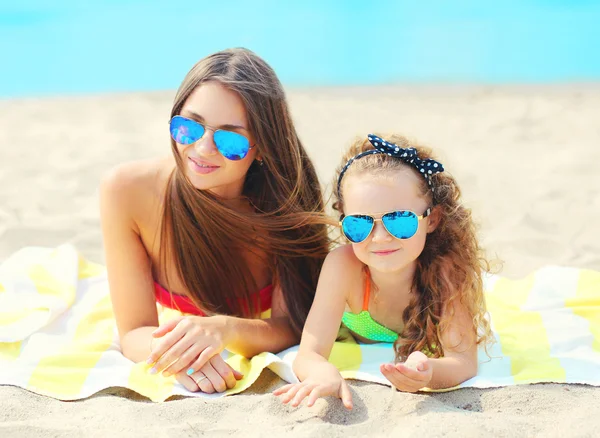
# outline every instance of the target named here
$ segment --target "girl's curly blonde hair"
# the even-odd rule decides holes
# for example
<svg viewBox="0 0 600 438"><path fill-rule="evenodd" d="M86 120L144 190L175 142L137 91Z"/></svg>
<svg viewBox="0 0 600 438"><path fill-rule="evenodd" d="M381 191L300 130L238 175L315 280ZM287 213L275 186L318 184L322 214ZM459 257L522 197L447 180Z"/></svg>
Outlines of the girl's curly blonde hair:
<svg viewBox="0 0 600 438"><path fill-rule="evenodd" d="M491 266L485 258L476 236L476 228L469 209L464 207L460 201L461 191L455 179L446 172L431 176L435 194L435 204L432 192L424 178L419 178L421 194L439 211L439 223L436 229L428 235L424 249L418 259L414 278L412 299L403 314L404 330L394 345L397 361L405 361L409 354L415 351L422 351L433 357L442 357L444 353L441 341L441 334L449 325L454 315L454 304L459 303L468 313L472 322L472 328L477 335L476 342L487 346L492 340L491 330L486 315L482 276L484 270L489 271ZM368 173L379 175L393 171L410 169L417 173L415 168L398 159L382 154L374 154L365 156L353 162L345 174L344 181L353 175ZM422 160L433 158L430 150L399 135L379 136L403 148L413 147L417 150L418 156ZM338 177L347 161L359 153L374 148L366 138L360 138L353 143L345 155L336 173ZM340 193L334 192L333 209L344 214L343 184ZM337 177L332 187L337 186Z"/></svg>

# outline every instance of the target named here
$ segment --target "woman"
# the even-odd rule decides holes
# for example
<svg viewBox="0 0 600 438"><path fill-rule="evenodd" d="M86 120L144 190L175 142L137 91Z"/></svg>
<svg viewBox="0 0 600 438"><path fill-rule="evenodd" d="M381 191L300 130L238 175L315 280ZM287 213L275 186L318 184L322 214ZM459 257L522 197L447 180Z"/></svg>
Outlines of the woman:
<svg viewBox="0 0 600 438"><path fill-rule="evenodd" d="M315 170L294 129L281 84L272 69L257 55L245 49L230 49L211 55L197 63L186 76L175 97L170 124L172 157L120 165L106 176L101 186L101 215L110 288L123 354L135 362L146 360L154 364L151 371L175 376L189 391L220 392L235 385L240 376L225 363L219 354L224 349L250 357L262 351L278 352L298 342L303 324L313 299L318 275L329 245L326 228L318 218L323 210L323 202ZM157 300L165 306L177 308L190 315L170 321L158 327ZM271 313L266 320L257 317L270 307Z"/></svg>

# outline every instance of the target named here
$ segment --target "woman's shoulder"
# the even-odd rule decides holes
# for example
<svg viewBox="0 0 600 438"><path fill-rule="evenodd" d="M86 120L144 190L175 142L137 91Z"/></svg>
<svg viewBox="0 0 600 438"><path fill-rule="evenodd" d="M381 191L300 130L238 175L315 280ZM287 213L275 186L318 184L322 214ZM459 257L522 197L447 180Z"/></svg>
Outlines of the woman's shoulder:
<svg viewBox="0 0 600 438"><path fill-rule="evenodd" d="M174 166L174 161L170 158L157 158L153 159L141 160L121 163L108 170L103 177L102 182L102 186L118 190L119 192L124 191L129 194L133 191L146 190L152 189L162 180L166 181L167 178Z"/></svg>
<svg viewBox="0 0 600 438"><path fill-rule="evenodd" d="M174 167L174 162L172 158L160 158L128 162L122 163L112 168L103 176L100 188L102 203L108 203L129 213L134 216L146 214L148 207L162 202L168 178Z"/></svg>

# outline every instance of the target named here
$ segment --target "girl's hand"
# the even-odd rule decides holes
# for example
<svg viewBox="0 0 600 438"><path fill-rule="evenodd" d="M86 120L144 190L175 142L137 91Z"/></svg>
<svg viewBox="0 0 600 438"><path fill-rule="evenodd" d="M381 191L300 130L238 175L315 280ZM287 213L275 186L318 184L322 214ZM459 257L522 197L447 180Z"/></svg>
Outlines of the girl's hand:
<svg viewBox="0 0 600 438"><path fill-rule="evenodd" d="M347 409L352 409L352 397L347 383L342 377L337 369L331 364L327 362L319 362L311 366L311 374L303 381L299 383L286 385L274 391L274 395L281 396L281 400L285 405L291 401L291 406L296 407L308 396L307 407L313 406L318 398L325 397L331 395L341 398L344 405Z"/></svg>
<svg viewBox="0 0 600 438"><path fill-rule="evenodd" d="M422 352L413 352L408 357L405 363L391 364L383 364L379 367L382 373L392 384L397 390L401 391L414 393L428 385L432 378L433 371L428 358Z"/></svg>
<svg viewBox="0 0 600 438"><path fill-rule="evenodd" d="M154 331L152 335L155 339L152 343L152 351L146 363L154 364L150 372L154 374L163 371L164 376L185 372L190 375L204 367L212 357L220 354L230 340L231 334L228 328L226 316L199 317L195 316L181 316L167 322Z"/></svg>
<svg viewBox="0 0 600 438"><path fill-rule="evenodd" d="M236 386L237 381L243 379L243 374L237 371L224 361L220 355L216 355L211 358L209 362L198 371L189 376L186 372L180 372L176 374L176 380L180 383L187 389L192 392L200 391L206 393L223 392Z"/></svg>

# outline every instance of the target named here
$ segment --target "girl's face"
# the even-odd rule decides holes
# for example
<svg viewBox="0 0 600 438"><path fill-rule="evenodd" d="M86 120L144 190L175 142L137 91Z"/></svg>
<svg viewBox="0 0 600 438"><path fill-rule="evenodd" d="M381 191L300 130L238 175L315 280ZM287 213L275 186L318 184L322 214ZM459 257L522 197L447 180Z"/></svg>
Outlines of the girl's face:
<svg viewBox="0 0 600 438"><path fill-rule="evenodd" d="M247 172L257 154L256 146L252 147L244 158L240 160L228 160L217 149L214 142L214 132L211 128L232 131L247 137L253 146L254 142L248 129L247 113L239 95L215 81L203 83L190 94L182 108L180 115L198 122L210 128L206 130L202 138L189 146L176 143L184 164L185 174L191 183L199 190L208 190L224 198L229 199L235 198L241 195Z"/></svg>
<svg viewBox="0 0 600 438"><path fill-rule="evenodd" d="M418 215L422 215L430 206L428 200L420 194L420 176L407 169L378 175L367 173L348 176L343 185L344 215L359 214L368 214L378 219L383 214L393 211L404 210L412 211ZM371 269L383 273L391 273L400 272L412 267L423 250L427 234L436 228L430 218L436 215L434 214L420 220L416 234L410 238L401 240L390 235L381 221L376 221L370 235L363 242L351 244L357 258Z"/></svg>

